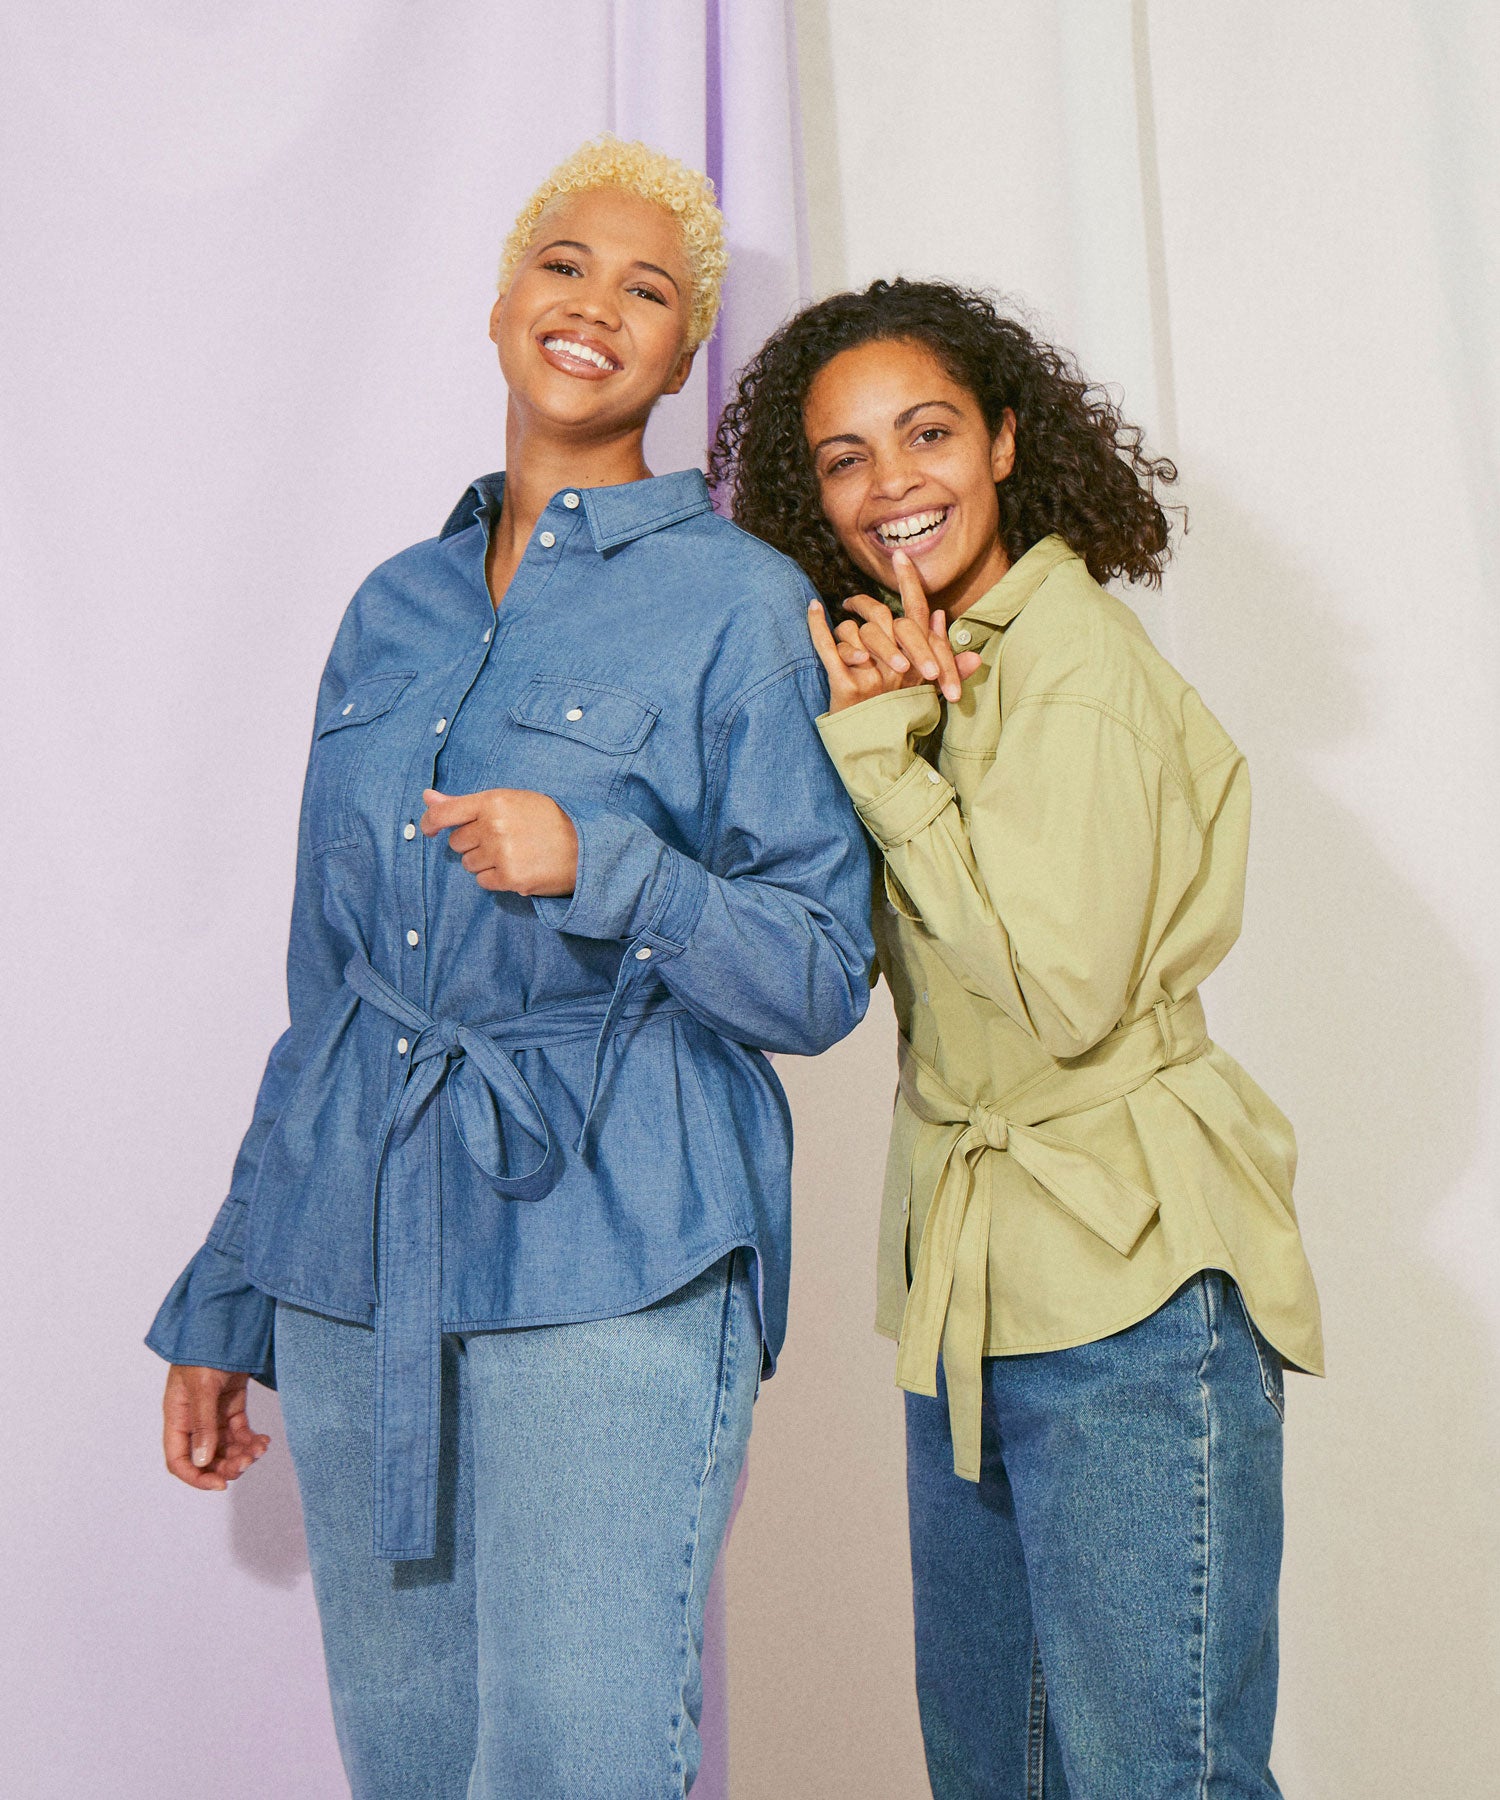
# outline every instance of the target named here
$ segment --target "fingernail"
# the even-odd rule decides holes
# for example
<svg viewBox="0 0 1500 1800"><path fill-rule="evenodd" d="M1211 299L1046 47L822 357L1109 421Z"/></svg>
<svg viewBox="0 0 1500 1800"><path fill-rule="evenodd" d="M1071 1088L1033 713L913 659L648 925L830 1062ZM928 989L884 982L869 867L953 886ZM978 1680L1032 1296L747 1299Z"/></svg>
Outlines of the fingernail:
<svg viewBox="0 0 1500 1800"><path fill-rule="evenodd" d="M208 1445L197 1445L192 1452L192 1462L199 1468L206 1467L211 1460L211 1451Z"/></svg>
<svg viewBox="0 0 1500 1800"><path fill-rule="evenodd" d="M945 697L952 702L957 702L961 697L961 688L950 684L944 688Z"/></svg>
<svg viewBox="0 0 1500 1800"><path fill-rule="evenodd" d="M922 673L925 679L932 680L936 679L939 673L938 666L934 663L924 663L922 667Z"/></svg>
<svg viewBox="0 0 1500 1800"><path fill-rule="evenodd" d="M908 671L910 666L908 661L903 657L897 656L892 659L891 667L899 672L904 672Z"/></svg>

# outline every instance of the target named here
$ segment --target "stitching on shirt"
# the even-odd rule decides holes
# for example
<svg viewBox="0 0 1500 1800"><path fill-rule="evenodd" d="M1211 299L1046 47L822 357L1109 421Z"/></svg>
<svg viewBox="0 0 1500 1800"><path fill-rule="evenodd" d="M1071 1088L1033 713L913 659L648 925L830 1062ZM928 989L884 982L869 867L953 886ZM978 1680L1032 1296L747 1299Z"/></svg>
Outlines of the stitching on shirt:
<svg viewBox="0 0 1500 1800"><path fill-rule="evenodd" d="M1202 836L1206 830L1191 785L1164 749L1123 712L1092 696L1061 693L1046 693L1023 697L1011 709L1012 716L1024 707L1057 703L1078 705L1092 710L1115 721L1155 757L1177 785L1187 803L1195 825Z"/></svg>

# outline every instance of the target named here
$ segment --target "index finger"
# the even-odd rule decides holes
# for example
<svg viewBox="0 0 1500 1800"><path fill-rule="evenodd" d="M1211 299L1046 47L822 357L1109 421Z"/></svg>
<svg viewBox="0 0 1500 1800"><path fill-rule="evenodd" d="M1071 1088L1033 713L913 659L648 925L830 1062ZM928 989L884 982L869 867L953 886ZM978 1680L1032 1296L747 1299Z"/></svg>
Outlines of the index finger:
<svg viewBox="0 0 1500 1800"><path fill-rule="evenodd" d="M897 550L892 560L902 601L903 615L924 632L928 629L930 613L926 591L914 562L906 552Z"/></svg>
<svg viewBox="0 0 1500 1800"><path fill-rule="evenodd" d="M476 819L479 814L479 796L474 794L447 796L438 791L428 789L423 794L426 809L420 821L420 827L425 835L431 837L441 831Z"/></svg>

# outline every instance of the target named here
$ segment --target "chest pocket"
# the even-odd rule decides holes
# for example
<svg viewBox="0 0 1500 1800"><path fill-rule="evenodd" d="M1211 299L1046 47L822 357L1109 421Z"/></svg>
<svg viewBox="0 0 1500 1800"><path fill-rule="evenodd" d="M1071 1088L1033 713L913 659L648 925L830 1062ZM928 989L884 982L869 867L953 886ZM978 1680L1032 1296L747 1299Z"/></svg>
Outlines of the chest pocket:
<svg viewBox="0 0 1500 1800"><path fill-rule="evenodd" d="M574 796L608 801L640 752L659 715L658 707L623 689L557 676L535 676L510 707L510 718L519 731L513 734L514 786L530 786L559 798Z"/></svg>
<svg viewBox="0 0 1500 1800"><path fill-rule="evenodd" d="M349 685L317 726L311 757L309 780L308 822L311 851L315 856L355 841L354 790L365 759L379 731L377 722L386 716L414 677L408 673L373 676Z"/></svg>

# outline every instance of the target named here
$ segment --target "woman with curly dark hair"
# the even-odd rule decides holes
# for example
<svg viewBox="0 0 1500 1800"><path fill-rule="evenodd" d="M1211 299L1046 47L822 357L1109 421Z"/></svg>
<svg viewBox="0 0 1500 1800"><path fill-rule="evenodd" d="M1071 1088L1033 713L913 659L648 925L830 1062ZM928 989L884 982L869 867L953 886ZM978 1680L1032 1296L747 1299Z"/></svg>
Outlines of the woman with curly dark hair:
<svg viewBox="0 0 1500 1800"><path fill-rule="evenodd" d="M1283 1366L1321 1370L1320 1316L1290 1197L1296 1147L1285 1117L1207 1033L1198 987L1240 930L1250 802L1245 761L1192 688L1157 653L1131 610L1099 585L1114 576L1155 584L1169 552L1169 524L1158 494L1177 475L1070 359L973 291L898 280L815 304L781 329L745 370L718 432L714 472L740 523L800 561L840 618L808 617L832 689L822 739L884 860L875 936L900 1027L899 1080L881 1223L878 1327L899 1340L897 1380L905 1388L918 1690L931 1783L938 1800L1182 1800L1276 1795L1268 1763L1276 1702Z"/></svg>

